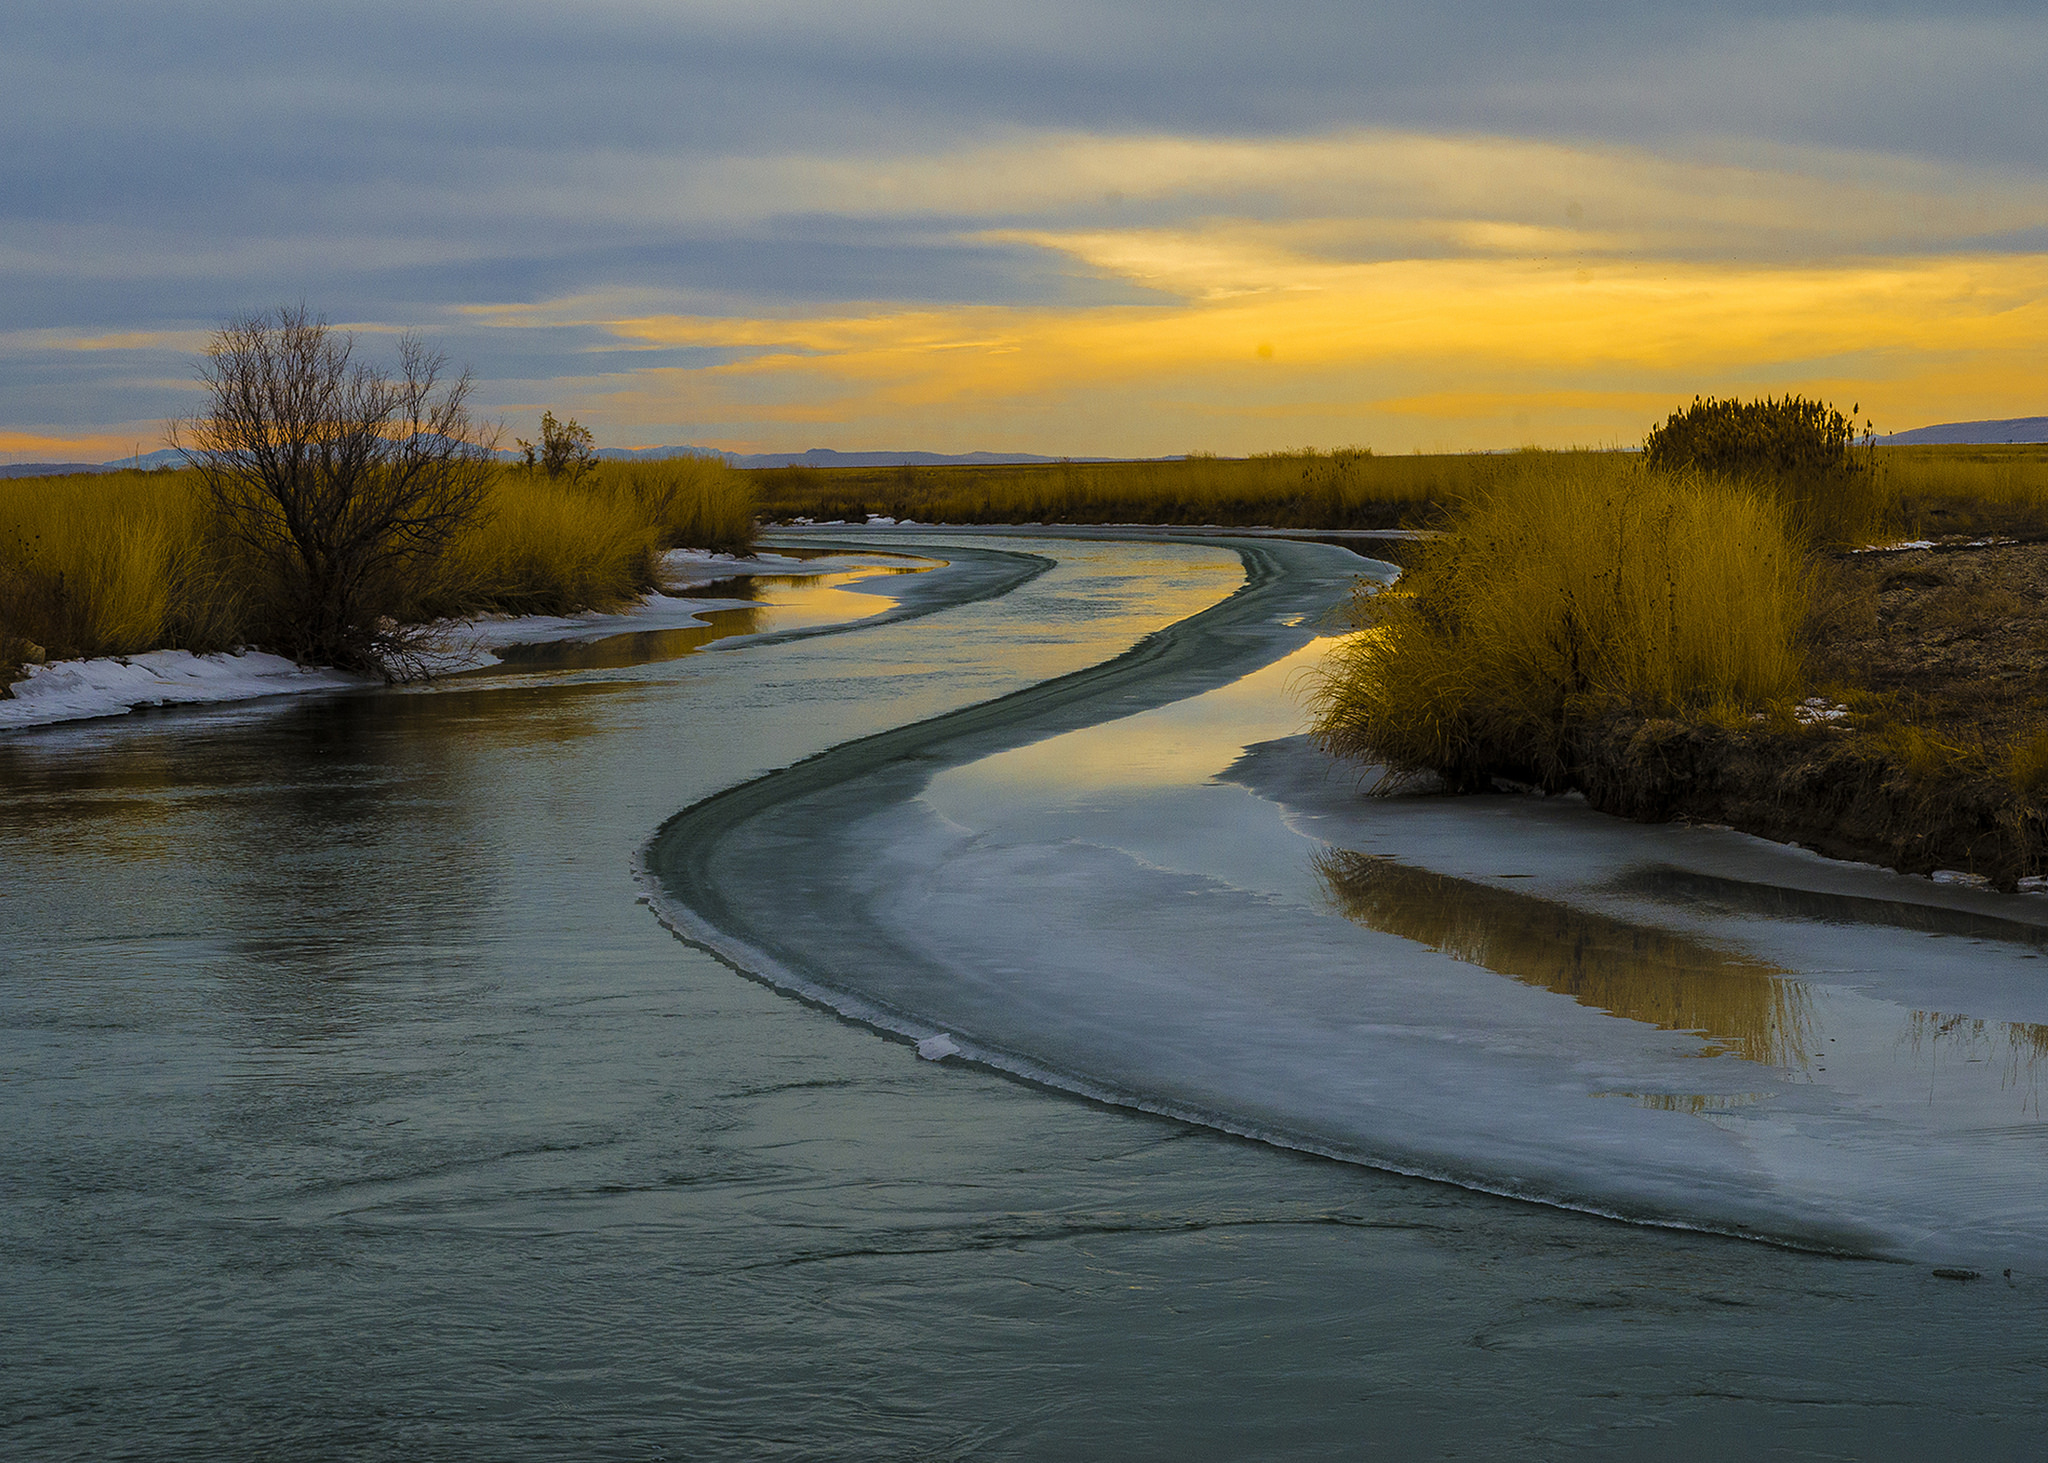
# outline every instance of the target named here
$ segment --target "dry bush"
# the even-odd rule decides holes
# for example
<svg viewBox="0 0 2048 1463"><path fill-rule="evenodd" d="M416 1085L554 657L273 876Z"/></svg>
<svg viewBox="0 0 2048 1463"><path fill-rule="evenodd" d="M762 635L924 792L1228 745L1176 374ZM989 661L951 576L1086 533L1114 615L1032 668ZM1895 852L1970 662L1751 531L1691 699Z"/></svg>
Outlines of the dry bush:
<svg viewBox="0 0 2048 1463"><path fill-rule="evenodd" d="M1808 569L1779 508L1761 495L1723 480L1655 472L1625 458L1541 456L1520 459L1500 482L1458 511L1392 591L1359 594L1352 609L1358 632L1335 649L1313 697L1315 734L1329 751L1382 763L1392 776L1429 770L1464 788L1500 774L1559 789L1573 785L1577 736L1596 719L1623 708L1644 716L1696 715L1727 719L1796 694L1801 674L1800 630L1809 605Z"/></svg>
<svg viewBox="0 0 2048 1463"><path fill-rule="evenodd" d="M414 618L453 617L484 611L558 615L581 609L615 609L654 586L654 559L664 536L631 495L603 487L580 488L514 470L498 473L476 518L455 536L439 559L434 583L411 608Z"/></svg>
<svg viewBox="0 0 2048 1463"><path fill-rule="evenodd" d="M1898 525L1896 491L1877 469L1873 449L1857 447L1854 421L1826 403L1790 396L1746 401L1700 397L1649 432L1645 444L1645 463L1660 471L1692 471L1729 478L1777 501L1793 531L1809 544L1868 543L1886 536Z"/></svg>
<svg viewBox="0 0 2048 1463"><path fill-rule="evenodd" d="M734 469L719 458L694 456L605 465L602 470L603 483L632 499L646 520L660 529L663 547L687 547L742 554L751 552L755 528L755 490L751 476Z"/></svg>
<svg viewBox="0 0 2048 1463"><path fill-rule="evenodd" d="M405 663L408 640L399 616L432 578L440 552L473 518L490 482L492 436L469 415L470 374L447 375L446 360L413 335L399 337L396 373L354 359L354 337L331 328L300 305L234 319L214 333L199 369L206 407L170 433L204 483L215 531L233 543L250 571L244 585L256 637L296 658L392 673Z"/></svg>

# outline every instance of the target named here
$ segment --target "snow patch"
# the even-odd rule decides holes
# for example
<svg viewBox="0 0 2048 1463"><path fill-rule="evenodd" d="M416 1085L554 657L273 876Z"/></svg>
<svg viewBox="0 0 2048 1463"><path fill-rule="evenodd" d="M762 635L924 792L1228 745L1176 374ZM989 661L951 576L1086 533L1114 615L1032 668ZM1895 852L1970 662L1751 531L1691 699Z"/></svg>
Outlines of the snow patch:
<svg viewBox="0 0 2048 1463"><path fill-rule="evenodd" d="M281 656L255 651L201 655L181 650L159 650L129 656L71 660L31 667L0 704L0 729L21 728L123 714L138 707L225 702L312 691L351 689L378 684L377 679L328 668L305 668Z"/></svg>

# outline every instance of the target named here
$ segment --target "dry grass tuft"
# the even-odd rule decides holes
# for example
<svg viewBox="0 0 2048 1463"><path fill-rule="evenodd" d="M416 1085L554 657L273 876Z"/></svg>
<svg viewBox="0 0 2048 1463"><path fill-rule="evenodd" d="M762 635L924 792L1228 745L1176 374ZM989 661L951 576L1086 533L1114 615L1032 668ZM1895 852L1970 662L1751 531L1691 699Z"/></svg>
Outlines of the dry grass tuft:
<svg viewBox="0 0 2048 1463"><path fill-rule="evenodd" d="M1496 773L1559 789L1573 784L1576 735L1594 720L1623 707L1643 716L1712 715L1725 720L1793 698L1801 683L1800 629L1809 605L1808 569L1780 509L1754 492L1722 480L1652 472L1628 458L1544 456L1523 458L1488 491L1458 510L1393 592L1360 594L1352 608L1358 632L1334 653L1313 698L1315 733L1328 750L1381 763L1392 776L1429 770L1458 787L1479 786Z"/></svg>

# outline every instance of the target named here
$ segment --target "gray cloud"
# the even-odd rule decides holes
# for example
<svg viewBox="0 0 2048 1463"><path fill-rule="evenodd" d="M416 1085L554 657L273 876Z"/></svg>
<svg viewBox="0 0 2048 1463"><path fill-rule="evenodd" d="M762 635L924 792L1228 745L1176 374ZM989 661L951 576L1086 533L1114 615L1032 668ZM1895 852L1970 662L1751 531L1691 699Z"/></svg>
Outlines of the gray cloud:
<svg viewBox="0 0 2048 1463"><path fill-rule="evenodd" d="M771 197L691 199L691 176L772 179L775 158L931 154L1044 133L1276 138L1371 128L1647 147L1676 158L1741 163L1817 146L2034 178L2048 119L2037 59L2048 52L2048 21L2034 4L1895 5L1508 3L1455 0L1427 7L1346 3L880 3L355 4L286 11L264 3L88 3L11 10L0 27L0 331L178 328L301 296L336 318L417 323L477 351L480 370L508 381L578 374L588 349L540 335L514 348L452 321L452 305L646 289L709 311L839 299L1054 304L1143 302L1148 292L1039 247L962 236L991 222L932 207L851 219ZM17 356L0 375L11 423L110 422L178 410L154 359L99 351L63 364ZM1157 200L1089 198L1007 224L1138 222L1172 211Z"/></svg>

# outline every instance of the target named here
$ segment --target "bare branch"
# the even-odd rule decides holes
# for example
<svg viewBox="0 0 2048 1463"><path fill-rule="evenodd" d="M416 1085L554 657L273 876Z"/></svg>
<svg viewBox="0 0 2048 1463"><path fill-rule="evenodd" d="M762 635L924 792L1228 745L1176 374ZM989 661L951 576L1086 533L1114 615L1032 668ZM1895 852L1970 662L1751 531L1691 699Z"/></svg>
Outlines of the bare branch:
<svg viewBox="0 0 2048 1463"><path fill-rule="evenodd" d="M299 305L229 321L214 335L197 373L209 396L205 412L173 426L172 441L202 476L223 533L244 549L262 581L256 588L270 606L269 639L297 657L392 670L402 668L404 637L393 632L398 612L452 536L478 512L488 489L495 436L474 424L466 405L474 382L467 370L447 381L447 359L410 333L400 339L396 377L354 358L355 342Z"/></svg>

